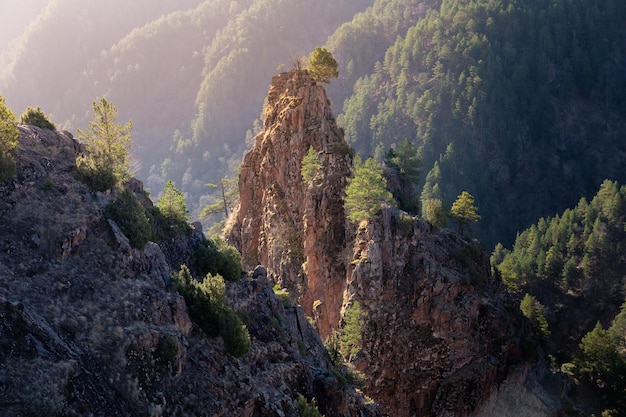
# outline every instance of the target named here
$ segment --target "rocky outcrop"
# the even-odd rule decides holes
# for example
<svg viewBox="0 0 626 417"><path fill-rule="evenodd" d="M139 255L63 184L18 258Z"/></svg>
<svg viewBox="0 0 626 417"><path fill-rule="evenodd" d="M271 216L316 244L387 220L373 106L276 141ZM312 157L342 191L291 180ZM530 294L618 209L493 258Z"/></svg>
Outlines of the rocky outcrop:
<svg viewBox="0 0 626 417"><path fill-rule="evenodd" d="M346 298L348 304L358 300L367 315L363 332L363 348L354 365L368 377L368 393L379 402L384 412L397 416L467 416L496 389L507 373L509 367L519 356L521 314L515 304L508 298L502 283L491 277L489 263L477 243L468 242L458 235L448 231L438 231L421 218L409 216L393 208L385 208L375 222L363 222L357 231L353 260L349 271Z"/></svg>
<svg viewBox="0 0 626 417"><path fill-rule="evenodd" d="M346 258L344 254L346 235L342 201L346 177L349 173L349 148L336 125L324 88L309 77L306 71L294 71L274 76L271 84L264 113L264 130L256 138L253 147L244 157L239 183L240 205L232 215L226 232L227 240L240 249L245 267L252 269L258 264L264 264L272 276L273 281L289 289L293 296L302 306L307 315L314 317L321 336L326 338L339 322L345 284ZM322 166L312 181L304 181L301 175L302 160L311 146L317 153Z"/></svg>
<svg viewBox="0 0 626 417"><path fill-rule="evenodd" d="M520 356L518 347L523 334L519 309L508 297L502 284L492 277L488 260L478 244L448 230L438 231L425 221L392 208L384 208L380 216L355 228L344 220L343 196L350 163L348 148L336 128L322 87L310 79L305 71L293 71L273 77L264 113L264 131L258 135L252 148L245 156L239 183L242 204L230 217L226 238L240 248L247 267L251 269L259 262L266 266L271 280L287 287L303 306L306 314L314 318L323 338L339 326L343 311L358 300L367 316L362 334L362 351L354 359L354 364L366 377L369 395L380 404L384 413L396 416L466 416L491 395L505 377L509 366ZM323 163L319 175L311 182L305 182L300 174L302 159L311 145L318 152Z"/></svg>
<svg viewBox="0 0 626 417"><path fill-rule="evenodd" d="M247 322L251 338L251 350L239 360L225 353L221 338L208 339L189 319L184 299L167 286L172 269L192 258L191 253L203 239L197 232L158 244L149 241L143 250L130 249L122 232L106 221L102 212L115 193L93 193L74 179L75 157L81 146L67 134L21 125L15 177L0 185L0 416L274 416L297 417L296 400L300 394L309 399L315 398L325 416L381 416L377 406L339 380L319 338L300 308L285 308L269 287L251 279L228 284L229 305Z"/></svg>

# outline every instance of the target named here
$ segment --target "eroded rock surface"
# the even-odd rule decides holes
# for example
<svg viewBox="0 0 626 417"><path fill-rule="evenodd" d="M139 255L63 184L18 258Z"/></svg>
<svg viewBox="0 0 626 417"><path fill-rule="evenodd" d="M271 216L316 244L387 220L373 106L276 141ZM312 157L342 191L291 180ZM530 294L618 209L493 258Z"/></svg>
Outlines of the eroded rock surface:
<svg viewBox="0 0 626 417"><path fill-rule="evenodd" d="M274 416L297 417L296 401L300 393L309 399L315 398L325 416L381 416L378 407L353 388L340 382L319 338L300 308L285 308L268 285L247 279L228 284L228 303L247 321L251 338L251 351L238 360L224 353L222 338L208 339L189 319L184 299L169 287L170 273L182 263L193 261L193 252L204 239L198 231L157 244L150 241L141 251L129 247L122 232L104 219L103 212L115 193L95 193L74 179L75 158L82 148L69 134L20 125L16 177L0 185L0 416Z"/></svg>
<svg viewBox="0 0 626 417"><path fill-rule="evenodd" d="M344 254L346 234L342 200L346 177L349 173L349 148L336 125L324 88L303 71L294 71L274 76L271 84L264 113L264 129L256 138L252 149L245 155L241 171L239 186L241 204L232 216L226 232L228 240L240 249L245 267L252 270L258 263L266 266L274 281L287 288L309 316L316 316L318 330L324 339L339 323L345 285L346 258ZM302 161L311 146L316 151L321 164L320 170L311 181L304 181L301 173Z"/></svg>
<svg viewBox="0 0 626 417"><path fill-rule="evenodd" d="M264 130L256 137L254 145L245 156L239 183L242 204L230 217L226 238L240 249L248 269L260 263L266 266L270 280L287 288L302 305L305 313L313 318L323 339L340 326L342 313L357 300L367 315L363 332L363 348L353 362L366 376L369 395L380 404L384 413L396 416L467 416L491 395L520 355L519 344L525 334L519 309L508 297L502 284L492 277L487 257L478 245L449 230L438 231L424 220L386 207L378 217L357 227L344 220L343 201L351 160L349 149L336 127L322 87L309 78L305 71L293 71L276 76L272 81L264 114ZM303 158L311 146L318 152L322 165L314 181L305 182L300 174Z"/></svg>

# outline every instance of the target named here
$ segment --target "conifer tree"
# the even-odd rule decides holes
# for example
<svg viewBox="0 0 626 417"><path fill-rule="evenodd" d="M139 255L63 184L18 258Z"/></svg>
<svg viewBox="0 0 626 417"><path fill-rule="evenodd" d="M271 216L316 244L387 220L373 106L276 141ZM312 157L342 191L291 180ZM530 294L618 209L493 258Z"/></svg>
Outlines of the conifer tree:
<svg viewBox="0 0 626 417"><path fill-rule="evenodd" d="M355 301L346 311L343 318L344 325L343 325L339 339L340 350L345 359L349 362L361 350L362 344L362 335L364 324L365 314L362 310L359 302Z"/></svg>
<svg viewBox="0 0 626 417"><path fill-rule="evenodd" d="M35 107L37 108L28 107L25 111L20 118L20 123L26 125L30 125L39 127L43 129L56 130L56 126L51 122L45 114L40 108L40 106Z"/></svg>
<svg viewBox="0 0 626 417"><path fill-rule="evenodd" d="M472 222L477 222L480 218L477 212L477 208L474 204L474 197L466 191L463 191L458 197L456 201L453 204L450 213L451 216L456 219L459 226L459 233L463 234L463 230L464 226L468 225Z"/></svg>
<svg viewBox="0 0 626 417"><path fill-rule="evenodd" d="M317 47L311 54L309 58L309 64L307 69L310 76L314 79L321 82L329 83L331 78L338 78L338 63L330 52L325 48L321 47Z"/></svg>
<svg viewBox="0 0 626 417"><path fill-rule="evenodd" d="M311 145L308 150L307 154L303 157L301 167L301 175L304 181L308 182L314 179L318 171L322 167L322 163L319 158L318 153Z"/></svg>
<svg viewBox="0 0 626 417"><path fill-rule="evenodd" d="M205 217L223 212L225 217L228 217L230 209L235 206L239 198L238 176L231 178L224 177L220 179L219 184L209 183L204 185L210 188L215 189L219 188L220 200L204 207L201 212L200 217Z"/></svg>
<svg viewBox="0 0 626 417"><path fill-rule="evenodd" d="M12 177L15 173L16 166L15 159L18 143L19 132L15 125L15 116L5 104L5 99L0 94L0 181L4 181Z"/></svg>
<svg viewBox="0 0 626 417"><path fill-rule="evenodd" d="M89 122L89 129L77 129L78 138L86 143L89 156L78 158L77 163L79 174L86 183L96 190L103 191L112 187L119 183L127 181L130 177L129 169L129 158L132 124L130 120L123 126L115 121L118 111L113 104L104 98L93 102L94 120Z"/></svg>
<svg viewBox="0 0 626 417"><path fill-rule="evenodd" d="M164 190L164 194L158 199L157 206L165 218L169 220L171 224L186 223L188 211L186 206L184 194L176 188L175 183L171 179L167 181Z"/></svg>
<svg viewBox="0 0 626 417"><path fill-rule="evenodd" d="M437 228L441 228L445 227L446 223L446 216L444 211L442 208L442 202L440 199L432 198L423 202L423 217Z"/></svg>
<svg viewBox="0 0 626 417"><path fill-rule="evenodd" d="M369 220L380 211L382 204L386 204L395 205L392 195L387 189L381 166L372 158L368 158L364 163L359 155L356 155L354 162L354 176L346 181L348 182L346 189L345 206L348 218L351 222L358 222L362 220Z"/></svg>
<svg viewBox="0 0 626 417"><path fill-rule="evenodd" d="M548 324L542 311L542 307L535 297L526 293L520 304L520 308L522 312L531 322L532 332L533 336L538 340L542 341L547 340L551 333L548 328Z"/></svg>

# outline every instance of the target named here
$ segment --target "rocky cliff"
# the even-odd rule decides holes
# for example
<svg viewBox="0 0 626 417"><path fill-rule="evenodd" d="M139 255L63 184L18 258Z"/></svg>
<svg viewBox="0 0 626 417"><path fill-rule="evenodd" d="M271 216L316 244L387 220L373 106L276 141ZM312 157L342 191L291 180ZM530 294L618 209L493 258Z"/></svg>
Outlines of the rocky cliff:
<svg viewBox="0 0 626 417"><path fill-rule="evenodd" d="M275 76L272 81L263 114L264 130L256 137L253 147L244 157L239 184L241 206L233 213L226 231L227 239L241 250L244 266L251 268L258 264L265 265L276 283L289 289L294 299L299 301L307 315L315 318L318 329L324 339L339 322L345 284L346 257L346 232L342 200L346 177L349 173L349 148L336 125L324 88L309 77L306 71L292 71ZM311 146L317 154L321 164L319 171L311 181L305 181L301 174L302 161Z"/></svg>
<svg viewBox="0 0 626 417"><path fill-rule="evenodd" d="M200 230L159 244L149 242L142 251L130 248L118 228L104 219L103 210L115 194L92 192L73 178L76 155L82 152L81 146L66 132L56 132L20 125L16 177L0 185L0 416L297 416L296 401L300 393L308 399L315 398L325 416L378 416L378 408L349 386L341 383L316 332L308 323L302 310L296 307L286 308L267 285L248 279L227 285L228 304L246 319L252 342L250 351L239 360L225 354L221 337L209 339L189 320L184 299L168 286L170 274L181 262L192 259L189 253L204 239Z"/></svg>
<svg viewBox="0 0 626 417"><path fill-rule="evenodd" d="M467 416L496 390L507 374L510 365L520 358L519 346L524 333L520 324L523 320L518 307L507 295L502 283L491 276L489 263L478 244L447 230L438 231L421 218L409 216L393 208L384 208L377 221L360 224L354 242L354 257L347 274L346 303L358 301L367 315L363 332L363 348L354 365L368 377L369 395L381 404L383 411L395 416Z"/></svg>
<svg viewBox="0 0 626 417"><path fill-rule="evenodd" d="M351 162L349 150L336 126L322 86L316 83L303 71L293 71L273 77L264 114L264 130L258 135L252 148L245 156L239 184L241 203L239 209L232 213L226 235L240 250L249 268L259 263L267 266L273 281L287 287L303 306L305 313L313 317L323 338L340 326L342 311L358 300L367 315L363 332L363 348L354 363L366 376L369 393L387 414L397 416L467 416L494 392L511 364L519 355L518 345L523 334L519 309L508 298L503 286L491 276L488 260L478 245L450 231L439 231L423 220L386 207L379 217L356 228L345 221L343 210L343 196ZM314 181L306 183L300 174L303 157L311 145L318 152L323 164Z"/></svg>

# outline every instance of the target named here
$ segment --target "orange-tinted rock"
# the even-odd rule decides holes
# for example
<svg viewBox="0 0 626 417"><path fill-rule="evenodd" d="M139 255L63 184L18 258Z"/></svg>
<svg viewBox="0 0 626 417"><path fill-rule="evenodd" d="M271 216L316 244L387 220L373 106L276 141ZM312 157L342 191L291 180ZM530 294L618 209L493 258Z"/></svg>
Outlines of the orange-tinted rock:
<svg viewBox="0 0 626 417"><path fill-rule="evenodd" d="M256 138L252 149L244 156L239 185L241 205L232 215L226 235L228 240L240 249L245 269L252 269L258 264L265 265L270 275L270 280L287 288L303 307L307 315L314 316L313 303L317 306L315 314L319 331L324 339L339 322L345 284L345 261L342 256L346 235L342 201L345 185L345 178L349 173L348 147L335 123L324 88L309 77L306 71L293 71L275 76L272 81L264 114L264 129ZM302 160L310 146L317 151L322 165L313 181L305 182L301 175Z"/></svg>
<svg viewBox="0 0 626 417"><path fill-rule="evenodd" d="M450 231L439 231L422 219L388 207L376 218L355 228L345 221L343 197L350 165L349 150L334 122L324 90L303 71L293 71L273 77L264 114L264 130L258 135L252 148L245 156L239 183L241 205L230 216L226 239L240 249L246 269L252 270L258 263L266 266L270 280L287 288L302 305L306 314L314 318L323 339L338 327L343 310L357 300L366 314L361 353L356 356L353 365L366 376L369 396L379 403L384 414L398 416L466 416L487 398L504 378L520 342L519 311L508 298L503 285L492 277L488 260L478 245ZM305 182L300 173L303 158L311 146L319 153L322 166L313 181Z"/></svg>

